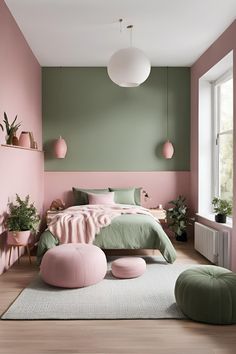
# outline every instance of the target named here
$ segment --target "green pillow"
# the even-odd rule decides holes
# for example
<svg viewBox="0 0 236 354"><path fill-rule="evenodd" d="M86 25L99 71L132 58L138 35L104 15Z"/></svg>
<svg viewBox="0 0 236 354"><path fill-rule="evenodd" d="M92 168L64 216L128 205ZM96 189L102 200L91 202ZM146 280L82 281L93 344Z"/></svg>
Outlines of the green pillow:
<svg viewBox="0 0 236 354"><path fill-rule="evenodd" d="M115 193L114 198L115 203L122 204L136 205L135 198L135 188L109 188L109 192L110 191Z"/></svg>
<svg viewBox="0 0 236 354"><path fill-rule="evenodd" d="M88 193L99 194L108 193L109 191L109 189L108 188L104 189L83 189L72 187L74 188L72 188L75 201L75 205L82 205L89 204Z"/></svg>
<svg viewBox="0 0 236 354"><path fill-rule="evenodd" d="M138 187L140 188L135 188L134 194L135 204L140 206L141 204L141 195L142 187Z"/></svg>

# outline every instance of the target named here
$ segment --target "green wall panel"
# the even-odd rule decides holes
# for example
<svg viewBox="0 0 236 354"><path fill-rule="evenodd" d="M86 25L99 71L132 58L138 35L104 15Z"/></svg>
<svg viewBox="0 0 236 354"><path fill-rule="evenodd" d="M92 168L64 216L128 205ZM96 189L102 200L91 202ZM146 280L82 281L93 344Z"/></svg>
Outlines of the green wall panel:
<svg viewBox="0 0 236 354"><path fill-rule="evenodd" d="M175 156L170 160L165 160L161 155L161 147L166 137L166 68L153 67L147 81L138 88L120 88L109 79L105 68L53 68L49 68L43 68L43 134L45 154L45 170L50 171L134 171L189 170L190 141L190 69L181 67L169 68L169 136L175 147ZM61 135L65 137L68 147L67 157L63 160L52 158L52 141Z"/></svg>

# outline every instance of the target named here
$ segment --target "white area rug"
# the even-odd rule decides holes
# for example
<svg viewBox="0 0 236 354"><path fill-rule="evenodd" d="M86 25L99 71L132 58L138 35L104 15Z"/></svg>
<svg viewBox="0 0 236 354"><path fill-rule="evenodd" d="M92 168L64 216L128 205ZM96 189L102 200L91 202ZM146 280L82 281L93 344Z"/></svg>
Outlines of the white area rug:
<svg viewBox="0 0 236 354"><path fill-rule="evenodd" d="M191 265L168 264L159 257L145 257L147 264L147 270L141 277L133 279L121 280L114 278L109 270L104 280L95 285L84 288L76 289L62 289L53 287L45 284L39 276L31 282L29 286L23 290L15 301L3 315L1 319L16 319L23 320L46 319L145 319L184 318L184 316L175 303L174 290L175 283L177 278L181 272L193 266Z"/></svg>

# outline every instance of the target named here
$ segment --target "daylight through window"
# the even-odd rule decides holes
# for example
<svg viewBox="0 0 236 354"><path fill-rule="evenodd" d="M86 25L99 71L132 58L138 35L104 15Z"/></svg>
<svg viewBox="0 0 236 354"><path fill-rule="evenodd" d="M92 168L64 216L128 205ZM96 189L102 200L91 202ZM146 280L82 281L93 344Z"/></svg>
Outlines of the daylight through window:
<svg viewBox="0 0 236 354"><path fill-rule="evenodd" d="M233 83L232 72L228 72L214 83L215 111L214 117L215 129L215 145L214 158L213 160L215 165L214 172L214 194L223 199L226 199L232 202L233 198Z"/></svg>

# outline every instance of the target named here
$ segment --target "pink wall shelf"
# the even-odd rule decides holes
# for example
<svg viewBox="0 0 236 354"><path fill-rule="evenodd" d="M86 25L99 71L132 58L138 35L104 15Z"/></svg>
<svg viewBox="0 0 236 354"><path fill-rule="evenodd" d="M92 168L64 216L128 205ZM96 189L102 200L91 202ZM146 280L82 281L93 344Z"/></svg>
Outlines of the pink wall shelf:
<svg viewBox="0 0 236 354"><path fill-rule="evenodd" d="M44 152L44 151L36 149L23 147L14 145L2 144L0 145L3 147L9 148L20 149L33 151L40 152L42 152L40 153Z"/></svg>

